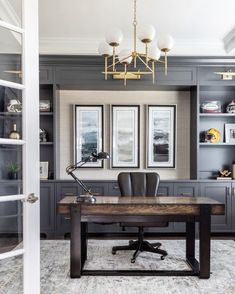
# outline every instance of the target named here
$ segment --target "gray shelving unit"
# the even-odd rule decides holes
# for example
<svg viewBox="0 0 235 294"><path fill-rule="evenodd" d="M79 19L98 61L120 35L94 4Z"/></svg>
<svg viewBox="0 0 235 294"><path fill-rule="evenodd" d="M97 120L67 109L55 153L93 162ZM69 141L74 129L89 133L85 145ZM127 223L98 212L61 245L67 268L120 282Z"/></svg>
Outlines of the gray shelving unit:
<svg viewBox="0 0 235 294"><path fill-rule="evenodd" d="M40 161L47 161L49 164L49 172L48 179L55 179L55 159L54 161L55 155L54 145L55 139L55 135L54 128L55 130L54 119L54 108L55 104L54 93L54 85L52 84L40 84L40 100L49 100L50 102L50 111L46 112L40 112L40 128L45 130L47 134L47 141L45 142L40 142Z"/></svg>
<svg viewBox="0 0 235 294"><path fill-rule="evenodd" d="M226 107L231 101L235 99L235 81L226 81L222 80L220 75L216 75L214 72L218 70L223 72L225 68L204 67L199 69L198 99L199 101L198 106L198 149L197 154L198 160L197 179L217 179L218 171L226 169L231 170L232 165L235 161L235 143L228 143L225 139L225 124L235 124L235 114L226 113ZM200 105L204 102L216 100L220 101L222 110L222 113L201 113ZM217 128L221 135L220 143L206 143L202 142L202 134L211 128Z"/></svg>

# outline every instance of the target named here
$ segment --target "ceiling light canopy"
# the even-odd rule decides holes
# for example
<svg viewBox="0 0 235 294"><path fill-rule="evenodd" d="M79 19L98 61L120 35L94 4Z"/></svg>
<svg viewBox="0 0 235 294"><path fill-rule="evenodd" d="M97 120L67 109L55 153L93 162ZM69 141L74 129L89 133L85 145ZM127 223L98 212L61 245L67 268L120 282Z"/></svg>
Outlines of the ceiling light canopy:
<svg viewBox="0 0 235 294"><path fill-rule="evenodd" d="M159 62L165 64L165 73L167 76L167 53L174 47L174 39L169 35L163 36L158 39L157 44L153 43L155 36L155 28L151 25L144 25L137 29L136 6L136 0L134 0L134 8L133 31L134 40L133 49L123 49L117 54L116 50L118 46L120 46L123 40L123 35L120 29L116 28L109 31L104 41L100 43L98 50L99 54L103 56L105 60L105 66L103 74L105 75L105 80L108 80L108 75L112 75L116 79L124 78L124 85L126 85L126 79L139 79L143 75L151 75L154 84L154 63ZM145 52L141 53L137 51L137 37L141 42L145 44ZM161 52L163 52L165 56L164 60L160 60ZM108 59L112 60L109 65Z"/></svg>

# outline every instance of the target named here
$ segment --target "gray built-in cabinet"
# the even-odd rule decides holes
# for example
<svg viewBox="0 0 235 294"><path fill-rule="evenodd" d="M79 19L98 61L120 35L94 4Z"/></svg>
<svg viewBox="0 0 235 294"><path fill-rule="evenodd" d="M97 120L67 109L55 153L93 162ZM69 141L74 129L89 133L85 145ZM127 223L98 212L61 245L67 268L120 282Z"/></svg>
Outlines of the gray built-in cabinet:
<svg viewBox="0 0 235 294"><path fill-rule="evenodd" d="M160 184L158 196L191 196L189 197L203 196L210 197L225 204L226 210L224 216L212 216L212 233L230 233L235 232L235 216L234 212L235 196L235 183L228 182L220 183L213 181L198 181L194 180L182 181L166 181L162 180ZM48 237L54 236L59 238L64 237L70 233L70 220L60 215L56 214L56 203L66 195L75 196L80 192L80 188L72 181L52 181L48 182L44 181L41 184L41 195L42 199L41 204L41 231L42 235ZM104 195L114 196L119 196L120 192L116 181L88 181L84 183L98 194L96 197L101 197ZM122 233L125 234L136 232L136 228L125 228L125 231L117 224L104 225L100 224L89 224L88 232L93 235L106 234L113 235ZM169 223L168 227L158 228L146 228L145 231L150 234L159 233L173 233L175 234L185 232L185 227L183 223Z"/></svg>
<svg viewBox="0 0 235 294"><path fill-rule="evenodd" d="M40 56L40 100L49 100L51 107L49 112L40 112L40 127L47 131L47 142L40 142L40 161L49 161L49 179L41 182L41 229L42 237L64 237L70 230L70 221L56 214L56 203L63 197L67 195L76 195L81 191L74 181L66 181L59 179L57 174L58 166L59 146L56 146L58 129L56 122L58 106L58 90L103 90L128 91L132 90L149 91L176 91L190 91L190 173L186 180L162 180L159 189L159 196L173 195L178 196L205 196L213 198L225 204L226 208L226 216L217 216L212 218L212 232L217 233L235 233L235 181L217 181L216 176L218 171L226 168L230 170L232 164L235 160L235 144L225 142L225 134L224 127L226 123L235 123L235 115L225 113L226 106L235 96L235 79L224 81L215 72L230 70L235 71L235 58L183 57L169 57L169 64L168 75L164 76L164 69L161 64L156 66L156 78L154 86L148 77L144 77L139 81L128 81L127 87L123 87L123 81L110 80L105 82L102 75L103 67L103 58L96 56ZM8 180L5 167L12 154L16 154L15 161L21 164L21 157L17 153L0 146L0 194L12 193L21 189L21 174L18 181ZM12 93L4 87L0 87L0 125L1 137L7 134L10 124L21 120L20 115L10 115L6 113L6 100L12 97L22 98L19 90ZM20 231L16 226L20 218L20 207L0 207L1 212L0 233ZM110 181L95 181L91 178L87 183L94 193L98 193L100 198L104 195L116 196L120 194L116 180ZM8 78L12 81L18 81L19 77L14 74L6 75L5 70L20 69L18 56L4 56L0 55L0 78ZM89 232L95 234L129 233L134 232L136 228L128 228L123 232L119 226L114 224L109 225L89 224ZM203 143L200 139L200 134L213 126L221 131L221 142L217 144ZM202 114L199 107L204 101L220 100L223 113L217 114ZM180 233L184 231L184 224L178 223L171 223L167 228L149 228L145 230L150 233L158 232L163 233Z"/></svg>

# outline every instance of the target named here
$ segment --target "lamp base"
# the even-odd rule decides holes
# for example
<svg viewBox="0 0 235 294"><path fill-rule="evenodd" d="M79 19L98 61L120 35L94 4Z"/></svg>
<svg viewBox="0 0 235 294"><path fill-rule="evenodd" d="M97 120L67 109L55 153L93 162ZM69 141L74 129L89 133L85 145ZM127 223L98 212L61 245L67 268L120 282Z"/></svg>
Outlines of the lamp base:
<svg viewBox="0 0 235 294"><path fill-rule="evenodd" d="M76 198L76 202L81 203L94 203L96 202L96 198L92 195L81 195Z"/></svg>

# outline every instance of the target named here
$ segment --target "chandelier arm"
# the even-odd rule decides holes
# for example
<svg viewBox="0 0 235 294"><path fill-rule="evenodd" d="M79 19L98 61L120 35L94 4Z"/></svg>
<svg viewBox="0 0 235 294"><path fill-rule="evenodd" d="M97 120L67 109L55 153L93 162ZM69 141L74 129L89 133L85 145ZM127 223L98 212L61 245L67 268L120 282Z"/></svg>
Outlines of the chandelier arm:
<svg viewBox="0 0 235 294"><path fill-rule="evenodd" d="M134 18L133 22L134 30L134 52L138 51L137 50L137 24L136 9L136 0L134 0Z"/></svg>
<svg viewBox="0 0 235 294"><path fill-rule="evenodd" d="M152 71L153 69L152 75L152 79L154 85L155 79L155 67L154 60L152 60Z"/></svg>
<svg viewBox="0 0 235 294"><path fill-rule="evenodd" d="M145 72L143 71L128 71L128 73L138 75L142 74L140 75L149 75L151 74L152 76L152 71ZM120 74L124 73L124 71L113 71L115 72L111 71L107 71L107 75ZM101 72L104 74L105 74L105 72Z"/></svg>
<svg viewBox="0 0 235 294"><path fill-rule="evenodd" d="M113 61L112 65L113 67L113 71L115 71L115 46L113 46Z"/></svg>
<svg viewBox="0 0 235 294"><path fill-rule="evenodd" d="M146 50L146 63L148 66L148 44L146 42L145 46L146 44L145 52Z"/></svg>
<svg viewBox="0 0 235 294"><path fill-rule="evenodd" d="M115 66L115 65L120 63L120 64L124 61L132 56L132 54L131 54L126 57L122 59L117 61L113 64L110 65L106 68L109 69L111 67ZM113 71L115 71L114 69Z"/></svg>
<svg viewBox="0 0 235 294"><path fill-rule="evenodd" d="M105 80L107 80L107 68L108 62L108 58L106 55L105 60Z"/></svg>
<svg viewBox="0 0 235 294"><path fill-rule="evenodd" d="M152 73L152 68L150 67L149 66L139 55L137 56L141 62L145 65L146 65L146 69L147 67Z"/></svg>
<svg viewBox="0 0 235 294"><path fill-rule="evenodd" d="M165 76L167 76L167 52L165 50Z"/></svg>

